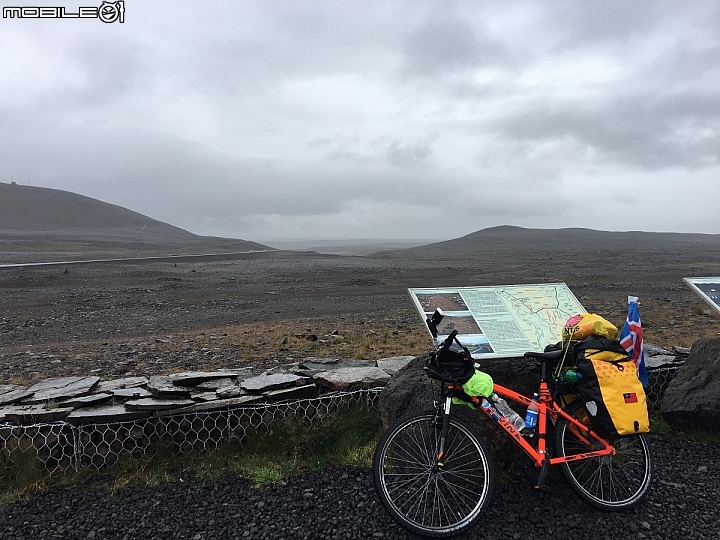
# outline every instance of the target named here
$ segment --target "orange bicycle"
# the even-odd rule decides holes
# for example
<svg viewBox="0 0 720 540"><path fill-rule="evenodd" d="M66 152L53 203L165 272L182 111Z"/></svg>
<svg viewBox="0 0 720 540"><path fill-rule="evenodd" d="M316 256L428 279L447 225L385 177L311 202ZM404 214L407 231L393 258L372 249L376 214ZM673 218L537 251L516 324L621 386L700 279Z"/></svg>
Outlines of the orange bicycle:
<svg viewBox="0 0 720 540"><path fill-rule="evenodd" d="M431 377L440 383L440 397L434 409L412 414L395 422L382 436L374 456L373 471L377 493L386 510L403 527L425 536L446 537L463 532L477 520L487 505L492 493L494 476L492 462L485 442L470 424L452 414L453 399L463 391L451 376L434 373ZM485 398L476 398L481 411L507 433L532 461L537 470L536 488L543 484L550 466L558 465L570 485L583 501L605 510L622 510L637 504L646 493L652 477L653 459L647 435L641 434L611 438L601 436L592 429L590 417L580 399L567 401L567 389L552 388L547 378L548 365L559 361L563 351L545 353L527 352L524 357L541 362L541 378L537 394L538 416L535 437L526 437ZM527 407L532 399L495 383L494 393ZM453 331L435 353L448 352L458 332ZM554 424L554 446L547 439L549 422Z"/></svg>

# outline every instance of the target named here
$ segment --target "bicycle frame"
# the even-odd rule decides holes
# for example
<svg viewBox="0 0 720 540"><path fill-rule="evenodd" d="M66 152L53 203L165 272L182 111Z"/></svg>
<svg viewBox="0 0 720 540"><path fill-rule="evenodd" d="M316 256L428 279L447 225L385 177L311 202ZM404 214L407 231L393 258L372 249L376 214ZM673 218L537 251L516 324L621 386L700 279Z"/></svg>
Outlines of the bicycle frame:
<svg viewBox="0 0 720 540"><path fill-rule="evenodd" d="M615 454L615 449L612 444L594 432L584 424L563 410L553 399L546 382L542 380L538 394L538 403L539 407L538 422L535 437L537 441L537 449L532 446L527 438L522 435L507 419L500 415L499 420L494 406L490 402L490 408L479 407L492 421L497 423L523 450L533 461L536 467L540 467L590 459ZM548 418L556 421L558 417L564 417L576 429L575 434L583 442L590 446L594 443L601 443L602 449L561 457L547 458L547 443L546 439ZM530 404L531 399L508 388L495 384L494 391L500 396L522 404L526 406Z"/></svg>

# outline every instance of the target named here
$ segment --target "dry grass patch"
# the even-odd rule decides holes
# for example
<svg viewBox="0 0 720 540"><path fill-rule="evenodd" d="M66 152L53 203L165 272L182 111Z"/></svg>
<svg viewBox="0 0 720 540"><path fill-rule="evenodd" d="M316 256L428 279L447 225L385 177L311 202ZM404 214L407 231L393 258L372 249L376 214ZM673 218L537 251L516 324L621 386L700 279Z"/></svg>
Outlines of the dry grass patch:
<svg viewBox="0 0 720 540"><path fill-rule="evenodd" d="M184 333L177 333L162 339L158 349L172 353L179 353L186 349L199 350L207 356L217 355L231 351L246 359L251 359L262 366L279 359L289 361L312 357L342 357L374 360L388 356L421 355L432 347L429 335L419 324L410 328L397 325L391 326L381 323L350 323L340 320L327 318L323 320L313 319L301 319L267 322L258 329L258 324L240 324Z"/></svg>
<svg viewBox="0 0 720 540"><path fill-rule="evenodd" d="M268 481L275 483L300 472L320 468L330 463L370 468L375 447L382 431L380 416L377 409L347 402L340 404L337 410L311 423L292 419L278 420L247 435L242 441L235 439L224 442L214 450L180 453L176 442L161 438L154 441L150 450L142 457L125 457L99 472L86 467L77 472L61 472L53 474L43 470L33 451L19 451L0 453L0 506L19 500L24 500L51 487L61 485L91 485L112 491L133 485L161 485L193 475L212 479L227 473L233 473L251 480L256 486Z"/></svg>

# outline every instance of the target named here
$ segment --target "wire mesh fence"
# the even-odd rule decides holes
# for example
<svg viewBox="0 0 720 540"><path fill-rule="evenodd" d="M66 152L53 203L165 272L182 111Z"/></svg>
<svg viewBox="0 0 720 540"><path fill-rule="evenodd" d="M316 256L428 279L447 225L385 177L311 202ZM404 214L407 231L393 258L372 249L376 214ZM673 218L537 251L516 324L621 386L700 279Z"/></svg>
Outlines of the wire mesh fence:
<svg viewBox="0 0 720 540"><path fill-rule="evenodd" d="M249 435L261 435L275 420L291 420L299 424L311 426L337 411L342 406L363 406L377 409L380 388L330 394L322 397L277 403L242 405L232 408L114 422L74 425L64 422L58 422L20 426L0 423L0 468L31 466L40 466L44 472L72 472L88 466L99 471L123 458L144 456L152 452L161 441L172 446L173 451L183 454L214 449L225 441L236 440L242 441ZM648 370L649 384L647 391L648 406L651 411L659 411L665 390L681 366L673 366Z"/></svg>
<svg viewBox="0 0 720 540"><path fill-rule="evenodd" d="M648 408L651 412L660 410L662 404L662 400L666 389L683 364L681 364L651 369L647 369L648 375L647 400Z"/></svg>
<svg viewBox="0 0 720 540"><path fill-rule="evenodd" d="M340 392L316 398L274 403L247 405L213 411L206 411L105 423L82 424L77 426L64 422L59 422L19 426L0 423L0 467L21 466L29 462L40 465L46 472L72 472L84 467L100 470L126 457L141 457L153 451L159 442L171 445L175 452L182 454L216 448L224 441L243 440L249 435L262 434L275 420L291 420L301 425L312 426L344 407L363 406L377 409L377 399L382 388Z"/></svg>

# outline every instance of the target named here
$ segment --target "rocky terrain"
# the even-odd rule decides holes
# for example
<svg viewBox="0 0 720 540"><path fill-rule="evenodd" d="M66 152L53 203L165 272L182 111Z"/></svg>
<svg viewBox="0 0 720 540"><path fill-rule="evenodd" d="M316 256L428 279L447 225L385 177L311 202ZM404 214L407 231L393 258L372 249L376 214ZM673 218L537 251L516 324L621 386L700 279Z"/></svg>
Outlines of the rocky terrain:
<svg viewBox="0 0 720 540"><path fill-rule="evenodd" d="M225 260L123 262L0 268L0 377L3 383L31 383L48 376L91 375L98 372L106 376L145 376L191 370L208 370L249 366L270 367L311 356L334 356L376 359L385 356L419 354L430 346L429 336L407 295L407 287L489 285L565 281L587 310L600 314L619 325L625 319L627 294L639 296L646 339L670 349L673 345L689 346L700 337L718 337L720 318L681 281L682 276L720 274L720 252L607 252L573 255L549 251L544 256L497 252L477 262L459 257L432 260L433 247L427 247L428 259L404 256L403 251L374 257L349 257L278 251L230 256ZM321 337L335 331L348 338L342 344L311 341L313 335ZM634 261L624 267L620 262L628 257Z"/></svg>

